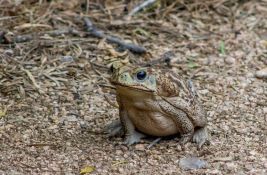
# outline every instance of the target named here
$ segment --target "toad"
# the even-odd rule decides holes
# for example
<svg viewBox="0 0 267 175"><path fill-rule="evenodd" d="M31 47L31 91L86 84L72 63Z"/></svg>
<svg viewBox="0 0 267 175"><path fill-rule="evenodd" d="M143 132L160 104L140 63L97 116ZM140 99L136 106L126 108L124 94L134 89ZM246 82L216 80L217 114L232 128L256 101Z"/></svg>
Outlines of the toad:
<svg viewBox="0 0 267 175"><path fill-rule="evenodd" d="M125 134L125 144L130 145L140 142L140 139L148 135L152 136L161 137L179 134L181 135L180 143L184 144L191 140L196 143L200 147L208 141L208 136L206 112L200 103L197 95L191 80L187 81L173 71L168 69L157 69L150 67L137 67L130 65L125 65L119 62L114 62L111 67L110 83L116 87L116 97L119 107L119 120L115 121L108 126L108 131L110 136L115 136L119 134Z"/></svg>

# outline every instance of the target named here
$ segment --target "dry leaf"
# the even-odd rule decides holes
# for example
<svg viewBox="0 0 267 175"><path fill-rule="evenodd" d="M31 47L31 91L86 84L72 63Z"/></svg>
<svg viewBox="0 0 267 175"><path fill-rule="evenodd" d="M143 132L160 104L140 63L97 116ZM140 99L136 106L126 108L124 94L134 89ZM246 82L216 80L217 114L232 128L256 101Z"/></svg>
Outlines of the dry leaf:
<svg viewBox="0 0 267 175"><path fill-rule="evenodd" d="M108 50L111 55L111 56L116 57L121 57L126 55L127 53L127 51L122 52L118 52L113 48L112 48L108 49Z"/></svg>
<svg viewBox="0 0 267 175"><path fill-rule="evenodd" d="M95 167L93 166L87 166L83 168L82 168L80 172L80 174L84 174L93 172L95 169Z"/></svg>
<svg viewBox="0 0 267 175"><path fill-rule="evenodd" d="M5 116L6 114L6 109L2 110L0 110L0 118Z"/></svg>

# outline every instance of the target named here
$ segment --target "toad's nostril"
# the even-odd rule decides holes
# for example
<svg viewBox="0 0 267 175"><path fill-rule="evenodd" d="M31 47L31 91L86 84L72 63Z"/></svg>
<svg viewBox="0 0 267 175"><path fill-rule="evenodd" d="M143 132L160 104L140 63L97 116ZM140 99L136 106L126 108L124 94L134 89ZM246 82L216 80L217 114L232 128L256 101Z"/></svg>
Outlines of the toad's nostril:
<svg viewBox="0 0 267 175"><path fill-rule="evenodd" d="M125 79L123 80L127 79L127 75L126 74L122 74L121 77L121 79Z"/></svg>

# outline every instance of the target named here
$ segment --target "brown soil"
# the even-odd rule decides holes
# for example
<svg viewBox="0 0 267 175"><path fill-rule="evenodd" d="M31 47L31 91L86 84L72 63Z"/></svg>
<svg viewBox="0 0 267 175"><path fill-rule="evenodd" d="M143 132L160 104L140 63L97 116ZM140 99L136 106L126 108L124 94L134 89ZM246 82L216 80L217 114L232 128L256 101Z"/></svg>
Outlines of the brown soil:
<svg viewBox="0 0 267 175"><path fill-rule="evenodd" d="M79 174L82 169L89 166L95 167L91 174L267 174L267 78L256 78L255 73L267 67L267 1L233 1L221 0L189 1L185 4L178 1L160 1L144 11L139 12L128 21L122 19L126 15L124 11L125 3L121 1L86 1L90 4L73 0L44 1L14 1L5 0L0 2L0 139L0 174ZM208 125L211 135L211 143L198 150L194 143L187 143L183 149L177 144L177 139L163 140L150 149L145 149L150 141L146 140L139 144L128 147L122 144L123 138L109 138L103 132L103 128L114 119L118 118L118 110L106 102L104 93L111 99L115 99L108 85L107 63L115 59L126 58L135 64L147 62L157 59L168 51L174 53L175 57L171 59L171 68L186 77L191 76L208 114ZM87 36L84 30L82 16L88 16L96 26L107 33L144 46L150 54L139 55L126 51L122 53L117 45L108 44L105 40ZM194 156L206 161L208 166L203 169L184 171L179 166L179 159ZM61 30L72 27L78 31L78 35L67 33L55 36L48 34L47 31ZM25 42L13 43L15 36L30 34L33 38ZM131 1L127 7L132 10L138 1Z"/></svg>

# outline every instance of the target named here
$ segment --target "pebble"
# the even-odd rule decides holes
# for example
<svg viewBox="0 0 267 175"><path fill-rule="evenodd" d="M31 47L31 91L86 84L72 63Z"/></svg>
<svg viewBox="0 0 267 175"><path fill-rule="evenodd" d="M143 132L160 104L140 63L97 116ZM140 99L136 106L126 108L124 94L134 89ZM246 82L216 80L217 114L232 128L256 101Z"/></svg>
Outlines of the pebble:
<svg viewBox="0 0 267 175"><path fill-rule="evenodd" d="M5 54L9 56L13 56L14 55L14 51L10 49L8 49L4 51L4 55Z"/></svg>
<svg viewBox="0 0 267 175"><path fill-rule="evenodd" d="M117 155L122 155L123 153L123 151L121 150L116 150L115 153Z"/></svg>
<svg viewBox="0 0 267 175"><path fill-rule="evenodd" d="M267 78L267 67L265 68L260 70L255 73L256 77L259 78Z"/></svg>
<svg viewBox="0 0 267 175"><path fill-rule="evenodd" d="M199 92L201 95L205 95L209 93L209 90L207 89L203 89L205 90L199 90Z"/></svg>
<svg viewBox="0 0 267 175"><path fill-rule="evenodd" d="M179 163L179 166L184 170L196 169L205 168L207 166L207 162L196 157L185 157L187 158L182 158Z"/></svg>
<svg viewBox="0 0 267 175"><path fill-rule="evenodd" d="M135 149L140 151L144 151L145 149L145 145L143 144L137 144L136 146L135 144Z"/></svg>
<svg viewBox="0 0 267 175"><path fill-rule="evenodd" d="M217 174L215 175L221 174L221 171L220 171L216 169L209 171L209 174Z"/></svg>
<svg viewBox="0 0 267 175"><path fill-rule="evenodd" d="M225 58L225 63L229 64L230 65L234 64L235 62L235 58L229 56Z"/></svg>
<svg viewBox="0 0 267 175"><path fill-rule="evenodd" d="M237 167L237 165L236 164L232 162L230 162L226 163L226 165L227 169L232 171L236 169Z"/></svg>
<svg viewBox="0 0 267 175"><path fill-rule="evenodd" d="M254 76L254 74L250 72L248 72L246 76L248 78L253 78Z"/></svg>
<svg viewBox="0 0 267 175"><path fill-rule="evenodd" d="M74 60L75 59L71 56L62 56L61 59L62 62L73 62Z"/></svg>
<svg viewBox="0 0 267 175"><path fill-rule="evenodd" d="M76 116L74 115L70 115L72 116L67 116L60 118L59 123L62 124L67 124L69 122L77 122L78 120Z"/></svg>
<svg viewBox="0 0 267 175"><path fill-rule="evenodd" d="M69 122L77 122L78 120L76 116L75 115L72 115L64 117L65 120Z"/></svg>

